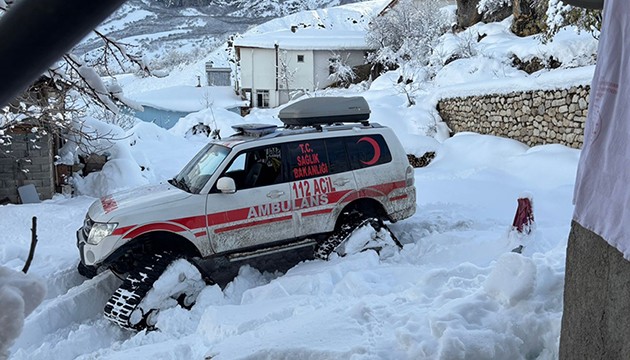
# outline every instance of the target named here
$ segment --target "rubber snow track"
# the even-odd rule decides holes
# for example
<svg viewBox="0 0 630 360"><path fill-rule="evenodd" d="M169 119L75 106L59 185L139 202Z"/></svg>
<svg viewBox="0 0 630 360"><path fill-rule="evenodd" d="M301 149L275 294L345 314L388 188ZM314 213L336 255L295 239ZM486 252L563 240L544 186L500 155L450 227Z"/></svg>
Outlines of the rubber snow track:
<svg viewBox="0 0 630 360"><path fill-rule="evenodd" d="M145 317L146 313L139 322L135 323L130 320L133 313L138 307L145 296L152 287L155 282L173 260L172 254L165 252L145 257L140 265L129 273L123 283L114 293L108 301L104 309L104 314L107 319L125 328L135 330L140 330L146 328Z"/></svg>
<svg viewBox="0 0 630 360"><path fill-rule="evenodd" d="M358 252L369 249L373 249L380 253L380 251L386 248L394 248L398 250L402 248L401 244L388 227L377 220L373 218L363 219L360 216L355 218L350 218L348 222L344 224L327 239L316 248L313 255L318 259L327 260L333 252L339 252L340 256ZM362 237L369 240L372 237L372 241L364 241L360 244L352 244L352 247L347 246L350 238L362 228L366 228L371 230L372 236Z"/></svg>

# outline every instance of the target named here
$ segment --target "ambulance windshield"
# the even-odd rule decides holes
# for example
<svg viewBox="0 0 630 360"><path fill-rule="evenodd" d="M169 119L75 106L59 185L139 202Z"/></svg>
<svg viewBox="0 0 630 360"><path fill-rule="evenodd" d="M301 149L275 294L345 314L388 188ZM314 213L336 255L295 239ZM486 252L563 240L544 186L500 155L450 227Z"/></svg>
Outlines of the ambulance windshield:
<svg viewBox="0 0 630 360"><path fill-rule="evenodd" d="M229 148L212 143L205 146L182 170L175 178L168 182L183 190L191 193L198 194L203 188L214 173L230 152Z"/></svg>

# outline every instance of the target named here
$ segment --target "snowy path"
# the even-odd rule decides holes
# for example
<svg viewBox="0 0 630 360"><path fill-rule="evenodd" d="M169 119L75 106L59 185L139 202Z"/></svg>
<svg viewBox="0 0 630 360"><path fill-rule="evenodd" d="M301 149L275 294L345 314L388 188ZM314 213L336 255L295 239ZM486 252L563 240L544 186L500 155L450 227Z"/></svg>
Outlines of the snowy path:
<svg viewBox="0 0 630 360"><path fill-rule="evenodd" d="M55 354L55 358L62 359L70 359L89 351L93 351L112 345L112 340L121 337L121 330L112 327L102 316L102 310L106 301L119 284L119 280L110 273L104 273L94 279L85 281L79 285L72 288L66 293L46 301L28 318L22 335L14 347L22 349L14 354L14 359L21 359L50 358L50 354Z"/></svg>
<svg viewBox="0 0 630 360"><path fill-rule="evenodd" d="M80 355L114 358L150 357L156 355L171 358L195 356L215 355L215 359L246 358L240 343L247 343L252 358L346 358L354 354L365 359L435 357L434 347L456 348L458 339L464 334L498 340L514 320L508 311L502 308L500 290L496 299L480 290L491 271L490 262L509 251L510 243L499 243L506 226L494 225L494 231L476 229L485 224L457 217L458 211L446 203L428 213L421 212L410 221L392 226L407 244L397 257L382 262L371 252L325 262L315 261L299 264L285 275L270 281L251 268L246 268L222 294L216 286L207 288L191 312L173 308L158 325L164 328L161 332L135 334L120 329L103 319L101 313L105 302L119 281L108 273L86 281L47 301L28 319L23 335L14 347L13 359L49 359L52 352L57 359L72 359ZM518 342L512 339L503 355L518 352ZM69 284L76 280L69 269L59 282ZM477 354L487 356L497 351L481 348ZM180 339L173 348L161 342L166 340ZM454 344L439 344L428 340L436 337ZM542 271L555 272L559 270L541 264ZM542 315L539 326L543 327L548 319ZM561 285L561 275L556 275L556 287ZM531 260L525 266L532 268L538 266ZM284 345L274 349L280 338Z"/></svg>

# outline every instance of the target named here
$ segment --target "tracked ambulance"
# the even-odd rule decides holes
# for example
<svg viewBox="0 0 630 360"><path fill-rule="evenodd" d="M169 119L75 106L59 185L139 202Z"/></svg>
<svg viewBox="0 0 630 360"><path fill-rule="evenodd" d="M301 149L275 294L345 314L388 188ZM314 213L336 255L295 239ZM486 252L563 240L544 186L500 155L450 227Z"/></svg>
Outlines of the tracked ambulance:
<svg viewBox="0 0 630 360"><path fill-rule="evenodd" d="M150 328L155 325L155 315L167 300L191 307L200 289L220 275L220 267L202 266L208 263L227 263L298 250L310 252L312 258L327 259L334 252L341 253L347 240L358 227L371 226L379 233L388 228L384 224L405 219L415 214L416 198L413 170L399 141L391 129L369 121L370 108L362 97L316 97L297 102L280 111L279 116L284 125L244 124L233 127L236 133L230 137L210 142L168 183L149 186L103 197L91 204L82 227L77 232L77 244L80 255L79 272L88 277L109 269L125 279L105 305L104 316L123 327L133 329ZM156 282L171 265L182 260L193 264L199 273L181 272L176 283L157 289ZM371 245L377 250L389 244ZM390 242L400 245L391 235Z"/></svg>

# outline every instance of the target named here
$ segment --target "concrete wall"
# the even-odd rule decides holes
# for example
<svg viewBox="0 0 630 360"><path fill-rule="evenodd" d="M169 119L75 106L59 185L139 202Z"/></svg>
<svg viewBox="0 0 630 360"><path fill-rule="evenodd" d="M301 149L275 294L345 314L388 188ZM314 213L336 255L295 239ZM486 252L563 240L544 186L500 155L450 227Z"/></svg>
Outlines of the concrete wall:
<svg viewBox="0 0 630 360"><path fill-rule="evenodd" d="M280 89L286 89L287 83L289 90L300 89L314 89L313 74L313 51L309 50L285 50L281 48L279 50L280 77L279 84ZM283 71L290 71L289 75L284 76ZM298 62L298 56L303 58L303 62ZM282 79L283 77L287 77L288 81Z"/></svg>
<svg viewBox="0 0 630 360"><path fill-rule="evenodd" d="M607 243L604 239L573 221L568 241L564 290L564 297L559 356L560 360L589 359L630 359L630 344L628 340L630 328L630 262L624 259L622 253Z"/></svg>
<svg viewBox="0 0 630 360"><path fill-rule="evenodd" d="M231 86L231 68L214 68L206 66L207 84L211 86Z"/></svg>
<svg viewBox="0 0 630 360"><path fill-rule="evenodd" d="M268 90L270 107L278 106L278 95L276 91L276 49L240 48L240 89L252 89L251 97L252 105L257 107L256 98L256 90Z"/></svg>
<svg viewBox="0 0 630 360"><path fill-rule="evenodd" d="M51 199L54 193L53 141L51 136L47 135L35 141L35 135L26 130L18 130L11 132L6 132L12 136L12 142L9 146L1 146L2 152L0 155L0 200L7 198L14 203L18 203L18 193L17 188L23 185L31 184L35 185L41 199Z"/></svg>
<svg viewBox="0 0 630 360"><path fill-rule="evenodd" d="M552 143L558 143L574 148L581 148L583 141L584 125L587 115L589 86L578 86L563 90L543 90L479 96L442 99L438 104L438 110L442 118L453 132L469 131L511 138L522 142L530 146Z"/></svg>

